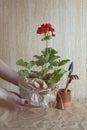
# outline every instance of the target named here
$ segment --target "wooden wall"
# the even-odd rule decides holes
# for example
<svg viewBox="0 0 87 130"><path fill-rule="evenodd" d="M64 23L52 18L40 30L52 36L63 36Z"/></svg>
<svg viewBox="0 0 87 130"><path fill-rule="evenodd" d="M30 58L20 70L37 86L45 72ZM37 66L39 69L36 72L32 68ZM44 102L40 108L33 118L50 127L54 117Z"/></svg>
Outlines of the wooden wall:
<svg viewBox="0 0 87 130"><path fill-rule="evenodd" d="M72 95L77 98L79 97L84 98L82 97L87 97L87 0L0 0L0 58L3 60L9 65L16 70L18 70L18 68L15 63L16 63L16 60L20 58L20 57L25 59L26 60L31 60L34 54L40 54L40 51L45 47L45 43L41 43L41 36L37 35L36 33L37 27L41 25L43 23L48 23L50 22L54 27L56 31L56 37L52 40L50 41L49 45L53 47L58 50L60 54L63 59L69 58L70 60L74 62L74 73L78 74L80 79L78 81L74 81L71 83ZM17 87L10 84L0 79L0 86L2 86L12 90L17 91ZM64 87L66 78L65 76L62 80L61 87Z"/></svg>

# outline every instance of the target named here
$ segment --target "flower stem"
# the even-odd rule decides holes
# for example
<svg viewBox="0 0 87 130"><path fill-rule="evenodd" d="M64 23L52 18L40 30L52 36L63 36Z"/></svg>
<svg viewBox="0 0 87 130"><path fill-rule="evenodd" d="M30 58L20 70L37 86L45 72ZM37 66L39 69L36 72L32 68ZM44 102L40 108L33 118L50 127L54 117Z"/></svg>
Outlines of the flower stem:
<svg viewBox="0 0 87 130"><path fill-rule="evenodd" d="M48 49L48 40L46 40L46 49Z"/></svg>
<svg viewBox="0 0 87 130"><path fill-rule="evenodd" d="M45 42L46 40L46 54L48 54L48 40L46 38ZM45 65L45 69L47 66L47 62ZM47 35L48 34L45 34L45 38Z"/></svg>

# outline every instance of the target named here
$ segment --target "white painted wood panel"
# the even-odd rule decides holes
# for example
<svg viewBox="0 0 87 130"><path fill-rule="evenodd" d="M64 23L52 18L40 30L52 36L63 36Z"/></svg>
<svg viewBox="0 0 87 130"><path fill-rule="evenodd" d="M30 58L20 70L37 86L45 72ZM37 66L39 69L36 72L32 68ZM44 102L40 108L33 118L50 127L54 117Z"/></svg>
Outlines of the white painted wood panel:
<svg viewBox="0 0 87 130"><path fill-rule="evenodd" d="M36 34L37 27L41 25L42 23L46 23L50 22L54 27L56 31L56 37L52 40L50 41L49 46L51 46L57 49L62 57L63 58L70 58L74 63L74 72L79 75L80 79L77 81L73 81L71 85L72 93L73 97L87 97L87 44L87 0L0 0L0 58L2 59L8 64L15 69L18 70L18 68L15 63L17 59L21 57L27 60L31 60L34 54L40 54L40 52L45 46L45 44L40 41L41 38L42 37ZM0 79L0 85L5 87L9 89L17 91L16 87ZM61 84L62 88L64 86L66 77L64 77Z"/></svg>

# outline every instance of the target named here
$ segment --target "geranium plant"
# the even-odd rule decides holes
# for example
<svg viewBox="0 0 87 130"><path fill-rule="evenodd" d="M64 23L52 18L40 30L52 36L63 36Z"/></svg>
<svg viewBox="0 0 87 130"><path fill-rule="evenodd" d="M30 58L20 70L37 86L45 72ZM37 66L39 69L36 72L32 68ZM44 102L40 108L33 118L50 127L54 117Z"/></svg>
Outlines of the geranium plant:
<svg viewBox="0 0 87 130"><path fill-rule="evenodd" d="M43 39L42 37L41 41L44 41L46 45L46 47L41 51L41 55L34 55L35 60L29 61L29 62L22 60L24 59L19 59L16 63L16 64L21 66L25 68L23 69L18 71L19 74L27 78L38 78L43 80L47 83L49 84L50 83L55 83L59 82L62 77L65 73L66 71L63 66L64 65L69 61L69 59L63 60L61 60L61 58L58 53L59 52L51 47L48 47L48 41L52 39L55 35L55 33L54 35L55 30L52 26L51 24L42 24L37 30L37 34L43 35ZM33 70L33 67L36 66L40 68L37 72L37 70Z"/></svg>

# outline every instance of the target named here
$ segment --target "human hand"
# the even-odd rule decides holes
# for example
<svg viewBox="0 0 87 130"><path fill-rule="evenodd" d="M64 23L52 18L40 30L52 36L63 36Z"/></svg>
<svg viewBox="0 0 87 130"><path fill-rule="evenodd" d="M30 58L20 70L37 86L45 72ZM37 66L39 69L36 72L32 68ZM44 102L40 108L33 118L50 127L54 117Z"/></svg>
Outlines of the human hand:
<svg viewBox="0 0 87 130"><path fill-rule="evenodd" d="M19 106L23 105L24 106L28 105L29 102L28 99L21 98L19 94L15 93L16 92L9 91L3 88L0 88L0 99L10 103L11 104L17 105L18 103Z"/></svg>

